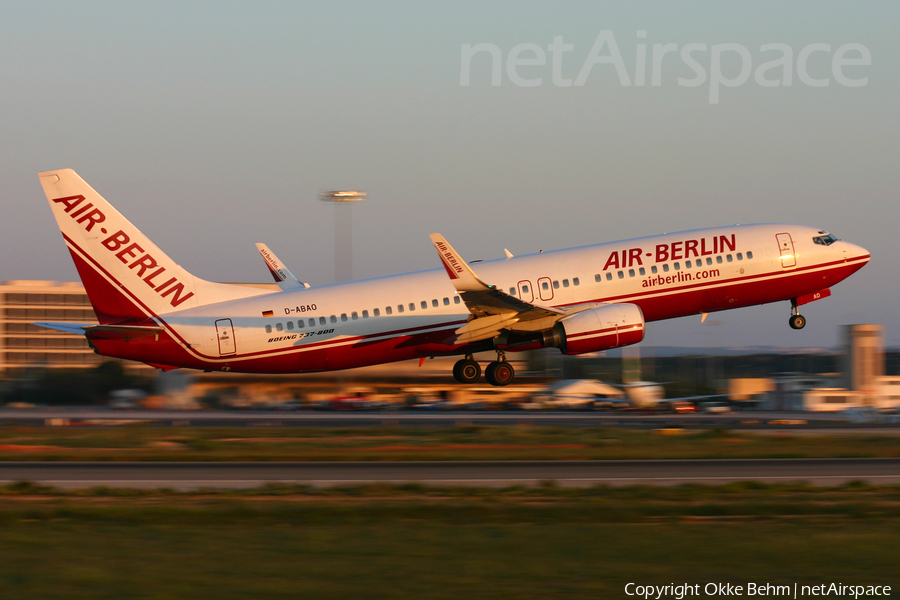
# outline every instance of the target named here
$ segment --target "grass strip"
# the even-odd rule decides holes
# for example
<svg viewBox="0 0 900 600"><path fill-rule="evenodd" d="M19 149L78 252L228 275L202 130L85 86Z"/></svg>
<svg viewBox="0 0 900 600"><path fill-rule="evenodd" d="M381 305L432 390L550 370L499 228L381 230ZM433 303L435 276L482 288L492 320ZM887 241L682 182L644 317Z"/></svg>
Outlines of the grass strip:
<svg viewBox="0 0 900 600"><path fill-rule="evenodd" d="M67 460L230 461L239 460L272 461L330 460L334 461L427 460L571 460L747 458L844 458L899 457L900 447L896 437L889 434L829 435L825 432L818 435L767 435L718 429L686 432L681 436L659 435L653 432L603 428L586 429L522 426L515 427L463 426L451 428L382 427L342 429L308 428L212 428L125 426L105 428L61 427L31 428L0 428L0 460L63 461Z"/></svg>
<svg viewBox="0 0 900 600"><path fill-rule="evenodd" d="M826 488L791 485L737 484L664 488L529 488L485 489L379 485L316 490L295 486L274 486L238 492L192 492L103 490L64 492L23 483L3 487L0 500L0 598L357 598L486 599L623 598L626 582L649 584L728 582L812 583L833 582L898 585L896 565L900 557L900 487L855 485Z"/></svg>

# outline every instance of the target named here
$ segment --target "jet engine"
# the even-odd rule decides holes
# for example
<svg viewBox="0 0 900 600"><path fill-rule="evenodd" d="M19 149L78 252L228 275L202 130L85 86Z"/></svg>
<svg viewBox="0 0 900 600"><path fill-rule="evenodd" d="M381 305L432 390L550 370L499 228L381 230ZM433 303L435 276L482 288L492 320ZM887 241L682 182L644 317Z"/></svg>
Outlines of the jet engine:
<svg viewBox="0 0 900 600"><path fill-rule="evenodd" d="M636 304L623 303L604 305L586 310L560 320L553 328L542 333L542 346L547 347L558 347L563 354L574 355L610 349L637 343L643 340L645 320L640 309Z"/></svg>

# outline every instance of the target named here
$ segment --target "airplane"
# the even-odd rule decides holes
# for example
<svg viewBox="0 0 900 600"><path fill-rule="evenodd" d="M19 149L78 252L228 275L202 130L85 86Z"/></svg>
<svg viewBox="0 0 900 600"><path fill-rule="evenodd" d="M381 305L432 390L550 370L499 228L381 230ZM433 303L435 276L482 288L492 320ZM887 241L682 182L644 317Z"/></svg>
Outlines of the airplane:
<svg viewBox="0 0 900 600"><path fill-rule="evenodd" d="M472 383L481 377L481 365L472 357L476 352L495 351L497 359L488 364L483 375L491 385L508 385L516 377L505 352L553 347L570 356L640 343L649 322L779 301L791 301L790 327L800 330L806 322L798 307L831 295L830 288L863 267L871 259L868 251L818 228L781 224L740 225L695 230L516 256L477 262L478 274L439 233L430 236L443 268L305 288L298 280L278 290L202 280L180 267L71 169L41 172L39 178L99 323L36 323L41 326L84 335L97 354L138 361L166 370L176 368L253 373L302 373L328 371L438 356L461 356L452 369L457 382ZM274 277L281 265L275 258Z"/></svg>

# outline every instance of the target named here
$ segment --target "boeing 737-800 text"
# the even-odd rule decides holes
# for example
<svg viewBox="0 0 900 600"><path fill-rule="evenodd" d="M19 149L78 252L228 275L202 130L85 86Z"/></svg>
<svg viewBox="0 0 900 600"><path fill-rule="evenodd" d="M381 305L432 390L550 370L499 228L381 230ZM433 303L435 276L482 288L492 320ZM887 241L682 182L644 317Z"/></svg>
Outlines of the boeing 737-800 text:
<svg viewBox="0 0 900 600"><path fill-rule="evenodd" d="M864 266L871 257L866 250L812 227L778 224L746 225L697 230L518 256L477 263L477 274L441 235L430 234L443 268L397 275L311 287L297 280L266 246L257 245L280 289L210 282L195 277L175 263L71 169L41 173L39 178L100 323L39 323L45 327L84 334L98 354L143 362L165 369L180 367L206 370L263 373L296 373L334 370L442 355L461 355L453 374L461 382L474 382L482 373L473 357L475 352L496 351L497 357L484 372L493 385L506 385L515 378L505 352L553 346L566 354L583 354L641 342L647 322L780 301L791 301L790 326L798 330L806 324L798 306L830 295L829 288Z"/></svg>

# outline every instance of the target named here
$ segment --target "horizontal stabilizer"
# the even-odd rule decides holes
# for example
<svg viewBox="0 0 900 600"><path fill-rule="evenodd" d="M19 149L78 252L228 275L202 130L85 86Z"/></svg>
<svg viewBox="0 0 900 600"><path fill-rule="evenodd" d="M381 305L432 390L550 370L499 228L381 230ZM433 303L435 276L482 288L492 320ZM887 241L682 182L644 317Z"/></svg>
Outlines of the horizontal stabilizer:
<svg viewBox="0 0 900 600"><path fill-rule="evenodd" d="M77 335L85 335L86 328L98 325L96 323L85 323L63 322L35 322L32 325L64 332Z"/></svg>
<svg viewBox="0 0 900 600"><path fill-rule="evenodd" d="M39 322L32 325L79 335L84 335L91 339L112 339L128 341L148 337L155 337L164 331L164 327L154 326L106 325L90 323L48 322Z"/></svg>

